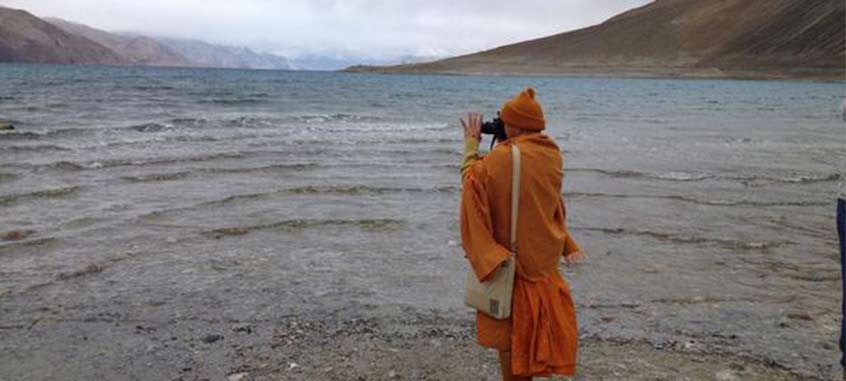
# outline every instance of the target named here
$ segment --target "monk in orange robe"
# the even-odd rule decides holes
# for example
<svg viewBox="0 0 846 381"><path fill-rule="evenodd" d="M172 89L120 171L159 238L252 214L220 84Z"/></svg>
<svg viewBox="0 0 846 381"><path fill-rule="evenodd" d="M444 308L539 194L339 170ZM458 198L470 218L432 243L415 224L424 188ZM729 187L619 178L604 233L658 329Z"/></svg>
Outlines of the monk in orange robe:
<svg viewBox="0 0 846 381"><path fill-rule="evenodd" d="M531 380L533 376L571 375L575 373L578 344L577 324L574 306L568 284L557 270L562 256L567 264L580 261L584 254L567 230L566 212L561 193L563 170L560 149L550 137L542 133L545 123L541 106L535 99L535 90L528 88L503 105L500 116L506 127L507 139L500 142L488 155L481 157L478 153L482 116L473 112L461 120L465 133L465 158L462 168L462 197L460 217L462 244L473 271L480 280L488 279L511 255L516 255L516 274L513 292L511 317L500 321L477 311L477 338L479 345L499 350L504 380ZM511 149L515 144L521 151L521 172L516 254L509 251L510 234L512 163Z"/></svg>

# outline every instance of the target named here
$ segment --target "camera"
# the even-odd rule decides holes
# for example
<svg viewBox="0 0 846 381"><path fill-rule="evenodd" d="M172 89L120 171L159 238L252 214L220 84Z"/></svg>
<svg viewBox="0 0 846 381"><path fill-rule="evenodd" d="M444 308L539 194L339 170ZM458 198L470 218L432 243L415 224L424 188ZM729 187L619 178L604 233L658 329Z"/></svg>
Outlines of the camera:
<svg viewBox="0 0 846 381"><path fill-rule="evenodd" d="M481 134L493 135L493 140L491 143L491 150L496 142L497 141L503 141L507 139L505 131L505 125L499 116L498 112L498 116L491 121L485 122L482 123L481 130Z"/></svg>

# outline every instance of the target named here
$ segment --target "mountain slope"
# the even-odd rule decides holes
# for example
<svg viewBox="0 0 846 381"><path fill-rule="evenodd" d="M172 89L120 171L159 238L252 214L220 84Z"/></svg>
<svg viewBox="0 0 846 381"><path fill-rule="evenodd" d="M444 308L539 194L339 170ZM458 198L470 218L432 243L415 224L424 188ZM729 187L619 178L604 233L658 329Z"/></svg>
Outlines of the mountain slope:
<svg viewBox="0 0 846 381"><path fill-rule="evenodd" d="M144 36L126 36L108 32L80 24L56 18L45 18L44 20L70 33L85 37L111 49L118 54L126 58L131 64L157 66L191 66L191 61L175 50L151 38Z"/></svg>
<svg viewBox="0 0 846 381"><path fill-rule="evenodd" d="M215 45L197 40L192 40L168 38L158 38L157 40L191 60L194 66L225 68L264 69L272 69L289 70L294 68L284 57L266 53L258 53L246 47L234 47Z"/></svg>
<svg viewBox="0 0 846 381"><path fill-rule="evenodd" d="M154 38L142 35L112 33L76 23L54 18L43 20L25 11L0 7L0 62L108 64L121 64L151 66L203 67L257 69L294 69L286 58L267 53L258 53L246 47L233 47L210 44L202 41L164 38Z"/></svg>
<svg viewBox="0 0 846 381"><path fill-rule="evenodd" d="M0 62L62 63L115 64L128 63L126 60L110 49L87 38L70 33L40 19L25 11L0 7Z"/></svg>
<svg viewBox="0 0 846 381"><path fill-rule="evenodd" d="M719 77L776 78L790 77L831 79L843 77L844 41L844 2L839 0L658 0L645 6L631 10L592 27L502 47L474 54L423 64L376 68L358 67L349 69L355 71L471 73L528 73Z"/></svg>

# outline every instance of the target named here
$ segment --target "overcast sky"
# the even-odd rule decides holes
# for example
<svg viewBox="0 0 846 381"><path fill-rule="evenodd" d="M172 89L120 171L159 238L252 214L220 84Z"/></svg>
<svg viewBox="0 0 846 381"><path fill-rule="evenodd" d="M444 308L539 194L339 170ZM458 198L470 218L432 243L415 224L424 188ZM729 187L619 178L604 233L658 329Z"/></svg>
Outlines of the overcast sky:
<svg viewBox="0 0 846 381"><path fill-rule="evenodd" d="M57 17L112 31L129 31L176 37L201 39L211 42L245 46L293 57L309 54L331 54L376 58L390 58L408 55L421 56L443 56L463 54L579 28L598 23L627 9L646 4L649 0L305 0L0 0L3 6L25 9L39 16Z"/></svg>

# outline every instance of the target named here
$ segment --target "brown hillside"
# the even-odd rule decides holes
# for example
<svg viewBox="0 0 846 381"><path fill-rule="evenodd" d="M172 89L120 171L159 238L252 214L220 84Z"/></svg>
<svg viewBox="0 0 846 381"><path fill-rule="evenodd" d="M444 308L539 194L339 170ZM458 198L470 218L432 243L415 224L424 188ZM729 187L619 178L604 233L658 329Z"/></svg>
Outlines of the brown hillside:
<svg viewBox="0 0 846 381"><path fill-rule="evenodd" d="M0 62L66 63L86 63L117 64L128 62L110 49L86 38L69 33L24 11L0 7Z"/></svg>
<svg viewBox="0 0 846 381"><path fill-rule="evenodd" d="M133 64L159 66L191 66L192 64L188 59L175 50L151 38L144 36L126 36L108 32L77 23L55 18L46 18L45 20L70 33L82 36L109 48L127 59Z"/></svg>
<svg viewBox="0 0 846 381"><path fill-rule="evenodd" d="M842 78L846 45L844 41L846 11L842 0L658 0L643 7L631 10L592 27L431 63L378 68L353 67L351 71L473 73L507 73L592 74L666 76L769 78L812 78L827 79Z"/></svg>

